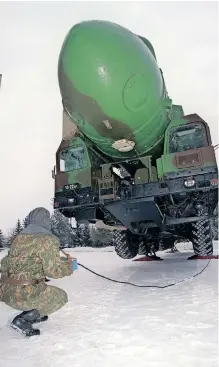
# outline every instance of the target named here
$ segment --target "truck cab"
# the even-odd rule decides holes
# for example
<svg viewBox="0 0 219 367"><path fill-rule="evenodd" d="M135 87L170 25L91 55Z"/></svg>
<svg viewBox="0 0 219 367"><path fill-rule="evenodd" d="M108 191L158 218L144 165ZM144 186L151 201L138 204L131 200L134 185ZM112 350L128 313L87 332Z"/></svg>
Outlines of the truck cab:
<svg viewBox="0 0 219 367"><path fill-rule="evenodd" d="M172 120L169 125L165 133L164 148L163 156L156 160L159 179L166 179L175 177L201 173L213 171L215 170L217 166L215 152L212 143L209 128L206 122L201 117L195 114L185 116L179 120Z"/></svg>
<svg viewBox="0 0 219 367"><path fill-rule="evenodd" d="M66 217L74 217L78 223L94 223L100 219L106 225L125 228L126 232L115 231L116 241L120 244L116 248L117 254L124 258L131 258L137 255L141 243L147 244L147 248L156 248L159 241L168 241L173 244L177 238L185 238L192 241L195 253L199 255L203 248L206 254L212 254L213 248L210 232L209 220L213 215L218 199L218 173L215 153L207 123L197 114L179 116L171 120L165 132L163 143L163 152L158 159L154 159L153 155L141 156L134 158L115 161L108 156L108 160L79 133L71 120L65 114L63 121L63 138L56 154L56 166L52 173L55 183L54 209L58 209ZM206 233L205 244L202 243L203 233ZM122 243L118 241L122 238Z"/></svg>

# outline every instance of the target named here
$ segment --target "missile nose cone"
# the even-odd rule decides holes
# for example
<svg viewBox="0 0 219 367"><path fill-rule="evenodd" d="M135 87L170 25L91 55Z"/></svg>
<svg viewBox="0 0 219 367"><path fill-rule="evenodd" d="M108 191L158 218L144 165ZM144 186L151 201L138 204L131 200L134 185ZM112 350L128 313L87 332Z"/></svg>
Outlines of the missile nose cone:
<svg viewBox="0 0 219 367"><path fill-rule="evenodd" d="M147 103L148 95L147 90L145 87L147 84L147 79L145 75L143 74L133 74L127 81L124 87L123 92L123 102L125 107L131 112L135 112L139 111L144 108L146 103Z"/></svg>
<svg viewBox="0 0 219 367"><path fill-rule="evenodd" d="M102 21L86 21L72 27L65 39L59 57L58 73L60 89L64 106L69 115L83 134L105 154L115 158L128 157L149 152L157 145L164 133L168 120L165 113L166 105L166 90L164 81L154 53L153 47L147 39L136 35L123 27L110 22Z"/></svg>

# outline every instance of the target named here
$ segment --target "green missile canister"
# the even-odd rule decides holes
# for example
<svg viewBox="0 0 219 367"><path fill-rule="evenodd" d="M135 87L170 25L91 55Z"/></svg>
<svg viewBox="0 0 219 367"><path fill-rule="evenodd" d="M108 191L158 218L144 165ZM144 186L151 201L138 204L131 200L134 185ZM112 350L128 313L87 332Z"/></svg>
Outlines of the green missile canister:
<svg viewBox="0 0 219 367"><path fill-rule="evenodd" d="M114 159L130 158L147 154L156 154L162 146L164 134L171 117L172 102L168 97L162 73L157 63L153 47L148 40L135 34L123 27L107 21L97 21L93 20L80 23L72 27L65 39L59 56L58 73L59 83L64 109L76 124L81 132L95 144L100 151Z"/></svg>

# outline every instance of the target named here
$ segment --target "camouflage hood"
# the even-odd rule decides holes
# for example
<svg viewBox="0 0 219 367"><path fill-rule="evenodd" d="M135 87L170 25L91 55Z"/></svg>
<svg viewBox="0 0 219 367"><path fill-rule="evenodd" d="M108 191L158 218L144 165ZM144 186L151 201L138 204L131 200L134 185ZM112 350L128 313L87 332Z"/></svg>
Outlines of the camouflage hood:
<svg viewBox="0 0 219 367"><path fill-rule="evenodd" d="M48 210L44 208L40 207L35 209L30 212L27 218L28 226L20 233L23 234L47 234L52 235L51 228L50 218L50 214Z"/></svg>

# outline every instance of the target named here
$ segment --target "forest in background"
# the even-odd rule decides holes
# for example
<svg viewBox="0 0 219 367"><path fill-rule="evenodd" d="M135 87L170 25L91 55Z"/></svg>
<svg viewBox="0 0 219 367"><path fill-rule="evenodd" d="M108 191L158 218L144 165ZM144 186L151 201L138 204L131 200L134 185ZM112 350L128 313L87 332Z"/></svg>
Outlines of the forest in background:
<svg viewBox="0 0 219 367"><path fill-rule="evenodd" d="M81 225L75 228L72 227L69 220L63 216L60 212L54 211L51 216L51 226L53 234L57 236L60 241L60 247L64 248L69 247L71 248L76 247L104 247L113 245L112 233L113 232L105 229L98 229L93 225ZM10 247L15 237L28 225L27 216L22 222L19 218L14 228L13 227L6 236L3 232L4 231L0 230L0 249L6 248Z"/></svg>
<svg viewBox="0 0 219 367"><path fill-rule="evenodd" d="M113 231L108 230L103 228L96 228L95 225L81 225L74 228L71 225L70 221L62 215L59 211L55 210L51 216L51 226L53 234L59 238L60 242L60 248L88 247L93 247L97 248L99 247L114 246L113 239ZM15 237L28 225L27 217L22 221L18 219L15 227L11 229L6 236L0 228L0 250L5 248L9 248ZM218 214L211 223L212 227L212 234L214 240L218 240Z"/></svg>

